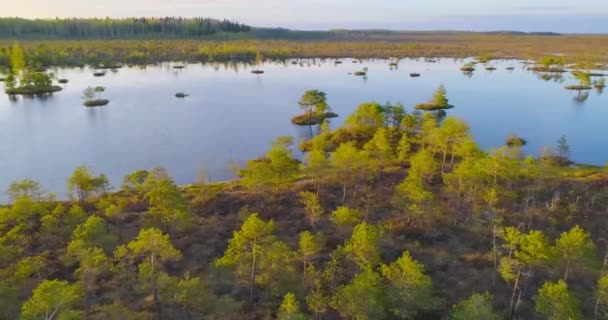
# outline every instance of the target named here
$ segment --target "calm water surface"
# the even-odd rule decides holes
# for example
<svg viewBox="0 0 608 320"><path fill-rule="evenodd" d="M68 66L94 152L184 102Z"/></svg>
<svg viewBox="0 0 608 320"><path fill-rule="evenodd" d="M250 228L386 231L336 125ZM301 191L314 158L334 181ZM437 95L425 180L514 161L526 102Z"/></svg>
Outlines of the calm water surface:
<svg viewBox="0 0 608 320"><path fill-rule="evenodd" d="M602 95L593 89L585 102L578 102L573 98L578 94L563 89L563 85L577 83L569 73L560 81L544 81L534 74L524 70L524 65L517 61L492 62L497 70L487 71L481 66L470 78L458 70L464 62L446 59L431 64L422 60L402 60L397 69L391 69L386 60L366 61L360 64L347 59L343 63L308 61L303 64L267 64L262 67L266 73L258 76L250 73L251 67L191 64L179 71L166 64L144 68L124 68L100 78L93 77L91 68L54 70L58 77L70 80L63 91L46 98L18 98L14 100L0 94L0 189L5 190L12 180L27 178L39 181L47 190L62 196L66 193L66 179L78 165L86 164L97 173L106 173L114 186L119 186L123 176L137 169L164 166L179 184L192 183L201 167L215 180L231 179L233 175L227 165L232 162L240 163L263 154L275 137L289 135L302 138L308 130L293 126L289 119L300 112L297 101L305 90L318 89L327 93L330 106L340 117L331 122L336 127L363 101L402 102L409 111L417 103L427 101L442 82L446 86L450 101L456 108L447 112L468 121L478 143L485 148L500 147L509 133L516 133L528 140L527 152L537 154L543 146L554 146L557 139L565 133L572 147L572 158L579 163L604 164L608 159L608 92ZM107 87L104 97L112 100L108 106L101 108L86 108L82 106L82 91L90 85ZM364 67L370 69L366 78L348 75ZM175 92L185 92L192 95L185 99L174 98ZM411 72L422 73L421 78L409 78ZM507 65L515 67L513 71L506 70Z"/></svg>

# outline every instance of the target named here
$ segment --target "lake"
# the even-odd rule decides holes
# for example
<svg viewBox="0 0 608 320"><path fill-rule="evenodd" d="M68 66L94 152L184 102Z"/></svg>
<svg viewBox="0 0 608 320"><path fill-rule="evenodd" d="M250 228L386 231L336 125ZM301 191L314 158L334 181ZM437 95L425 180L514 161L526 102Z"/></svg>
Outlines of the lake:
<svg viewBox="0 0 608 320"><path fill-rule="evenodd" d="M98 173L106 173L113 186L119 187L123 176L137 169L147 169L157 166L164 166L179 184L193 183L201 167L215 181L234 178L229 166L262 155L276 137L288 135L302 138L308 130L291 125L290 119L301 112L296 102L305 90L314 89L326 91L331 108L341 116L331 121L337 127L362 101L401 102L410 112L415 104L427 101L440 84L445 84L450 102L457 107L447 112L468 121L478 143L485 148L500 147L510 133L516 133L528 141L526 152L538 154L543 146L554 146L561 135L566 135L572 147L571 158L577 162L601 165L608 161L608 96L592 90L585 102L575 101L577 93L565 90L564 85L577 83L571 74L564 74L563 79L545 81L525 69L525 65L518 61L492 61L497 70L487 72L482 65L470 78L461 72L462 60L441 59L434 63L423 60L401 60L397 69L391 69L387 60L364 61L361 65L345 58L340 65L333 61L307 60L300 64L267 63L261 67L266 73L262 75L250 74L252 66L240 65L187 64L184 70L172 69L173 64L127 68L107 72L106 77L96 78L90 68L54 69L56 77L70 79L63 91L45 98L19 97L13 99L0 94L0 189L4 191L13 180L28 178L38 181L49 191L55 192L62 199L66 193L66 179L78 165L85 164ZM112 101L109 105L99 108L82 107L82 92L88 86L105 86L103 97ZM348 75L365 67L369 70L366 78ZM178 92L190 93L190 97L180 100L173 95ZM411 72L422 73L420 78L410 78ZM512 65L516 70L505 70Z"/></svg>

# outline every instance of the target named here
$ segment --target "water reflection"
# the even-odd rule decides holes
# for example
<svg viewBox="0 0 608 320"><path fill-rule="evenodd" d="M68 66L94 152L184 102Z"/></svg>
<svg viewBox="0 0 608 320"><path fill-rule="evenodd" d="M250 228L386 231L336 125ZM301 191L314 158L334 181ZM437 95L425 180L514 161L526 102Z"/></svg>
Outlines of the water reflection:
<svg viewBox="0 0 608 320"><path fill-rule="evenodd" d="M589 92L587 91L579 91L573 98L575 102L579 104L583 104L589 97Z"/></svg>

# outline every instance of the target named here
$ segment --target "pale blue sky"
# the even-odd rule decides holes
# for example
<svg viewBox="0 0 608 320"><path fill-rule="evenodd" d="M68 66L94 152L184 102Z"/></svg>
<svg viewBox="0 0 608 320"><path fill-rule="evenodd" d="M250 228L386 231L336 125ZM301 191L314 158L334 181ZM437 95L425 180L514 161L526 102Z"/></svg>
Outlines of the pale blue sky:
<svg viewBox="0 0 608 320"><path fill-rule="evenodd" d="M0 15L30 17L77 17L108 16L115 17L138 16L204 16L233 19L252 25L270 27L278 26L296 29L320 29L343 28L358 29L371 28L410 29L434 30L441 29L470 30L505 30L608 33L608 0L410 0L23 0L13 1L3 0Z"/></svg>

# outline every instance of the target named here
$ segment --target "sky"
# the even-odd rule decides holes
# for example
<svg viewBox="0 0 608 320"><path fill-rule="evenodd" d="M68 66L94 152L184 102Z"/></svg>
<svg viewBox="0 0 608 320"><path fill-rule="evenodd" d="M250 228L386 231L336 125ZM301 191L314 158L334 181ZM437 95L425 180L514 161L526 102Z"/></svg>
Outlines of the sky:
<svg viewBox="0 0 608 320"><path fill-rule="evenodd" d="M156 16L181 16L186 17L199 16L231 19L254 26L312 30L343 29L445 30L486 31L498 30L545 31L572 33L608 33L608 0L383 0L21 0L15 1L1 0L0 16L16 16L32 18L67 17L107 17Z"/></svg>

